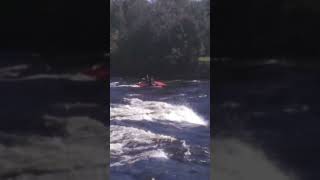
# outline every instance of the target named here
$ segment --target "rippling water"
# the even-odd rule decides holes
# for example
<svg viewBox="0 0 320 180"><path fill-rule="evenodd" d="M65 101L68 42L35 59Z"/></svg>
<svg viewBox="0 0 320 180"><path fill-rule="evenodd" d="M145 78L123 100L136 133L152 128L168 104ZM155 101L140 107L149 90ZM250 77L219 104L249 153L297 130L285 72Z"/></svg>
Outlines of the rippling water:
<svg viewBox="0 0 320 180"><path fill-rule="evenodd" d="M176 179L209 179L210 169L210 126L209 122L210 116L210 86L209 81L201 81L197 80L189 81L180 80L168 81L168 87L163 89L149 88L138 88L135 84L135 80L124 80L120 78L113 78L110 84L111 93L110 116L111 121L110 132L110 151L111 160L110 165L111 179L115 180L138 179L163 179L167 180Z"/></svg>
<svg viewBox="0 0 320 180"><path fill-rule="evenodd" d="M37 63L22 64L9 62L3 65L6 59L0 58L0 87L1 91L0 112L0 152L1 156L0 161L1 166L0 171L0 180L7 180L11 179L20 180L34 180L38 179L47 180L59 179L60 180L70 179L85 180L91 179L100 180L105 180L108 175L107 172L106 142L108 129L103 125L109 116L105 113L106 101L108 96L106 83L84 75L80 66L75 70L63 70L63 67L52 67Z"/></svg>
<svg viewBox="0 0 320 180"><path fill-rule="evenodd" d="M269 60L264 62L255 61L251 64L247 64L240 61L240 63L227 63L221 66L215 68L215 82L214 102L215 106L213 110L214 116L214 142L213 147L215 157L213 169L218 173L213 173L214 179L220 180L229 179L275 179L279 180L288 179L293 180L300 179L307 180L320 179L319 166L320 157L317 151L320 147L320 143L316 140L319 135L319 93L320 87L318 83L320 79L319 70L319 65L316 63L298 63L294 61L273 60Z"/></svg>

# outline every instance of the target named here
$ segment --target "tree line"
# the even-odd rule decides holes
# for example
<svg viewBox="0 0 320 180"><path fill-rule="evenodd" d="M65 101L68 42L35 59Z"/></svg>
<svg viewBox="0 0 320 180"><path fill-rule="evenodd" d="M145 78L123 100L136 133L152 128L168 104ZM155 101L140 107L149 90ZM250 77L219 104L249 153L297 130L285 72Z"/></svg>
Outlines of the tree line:
<svg viewBox="0 0 320 180"><path fill-rule="evenodd" d="M182 73L193 72L199 63L198 58L205 56L210 56L210 0L117 0L110 0L110 41L111 71L115 73L124 74L151 73L155 74Z"/></svg>

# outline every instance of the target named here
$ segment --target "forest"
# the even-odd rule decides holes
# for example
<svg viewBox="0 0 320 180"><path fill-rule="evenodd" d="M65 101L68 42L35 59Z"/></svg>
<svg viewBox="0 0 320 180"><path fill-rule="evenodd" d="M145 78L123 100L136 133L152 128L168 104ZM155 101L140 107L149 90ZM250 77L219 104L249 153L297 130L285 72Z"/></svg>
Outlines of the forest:
<svg viewBox="0 0 320 180"><path fill-rule="evenodd" d="M110 70L113 75L127 75L132 76L147 73L154 74L158 76L190 75L199 74L205 76L209 76L210 52L210 0L202 0L198 1L192 0L110 0L110 49L111 65ZM207 70L202 71L206 66Z"/></svg>

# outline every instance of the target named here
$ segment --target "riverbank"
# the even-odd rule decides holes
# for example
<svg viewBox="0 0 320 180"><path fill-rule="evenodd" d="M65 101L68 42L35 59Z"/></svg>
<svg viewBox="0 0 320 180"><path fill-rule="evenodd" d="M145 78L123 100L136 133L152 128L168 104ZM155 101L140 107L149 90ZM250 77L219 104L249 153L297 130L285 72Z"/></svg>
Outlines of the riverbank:
<svg viewBox="0 0 320 180"><path fill-rule="evenodd" d="M122 77L139 78L143 77L147 74L152 75L157 79L167 80L178 79L187 79L185 80L200 79L206 80L210 79L210 58L199 58L199 62L194 64L194 65L189 67L185 67L167 64L163 64L162 66L153 66L150 64L142 66L134 65L135 64L129 65L122 65L114 62L116 61L111 59L110 67L111 77Z"/></svg>

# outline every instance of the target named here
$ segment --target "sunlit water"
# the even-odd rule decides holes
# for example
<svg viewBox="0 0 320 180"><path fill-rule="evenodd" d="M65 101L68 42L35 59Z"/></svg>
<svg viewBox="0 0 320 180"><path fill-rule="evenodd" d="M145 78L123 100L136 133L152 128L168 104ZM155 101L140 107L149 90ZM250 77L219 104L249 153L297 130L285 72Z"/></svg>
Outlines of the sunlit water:
<svg viewBox="0 0 320 180"><path fill-rule="evenodd" d="M111 158L110 167L111 175L110 179L115 180L129 180L152 179L156 180L187 179L209 179L210 173L210 126L209 122L210 116L210 86L209 81L198 81L200 80L188 81L179 80L173 81L168 81L168 87L160 89L156 88L138 88L135 84L135 80L124 80L120 78L113 78L110 84L111 93L110 116L110 154Z"/></svg>

